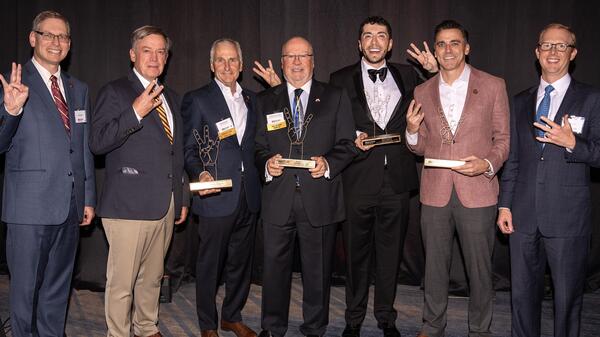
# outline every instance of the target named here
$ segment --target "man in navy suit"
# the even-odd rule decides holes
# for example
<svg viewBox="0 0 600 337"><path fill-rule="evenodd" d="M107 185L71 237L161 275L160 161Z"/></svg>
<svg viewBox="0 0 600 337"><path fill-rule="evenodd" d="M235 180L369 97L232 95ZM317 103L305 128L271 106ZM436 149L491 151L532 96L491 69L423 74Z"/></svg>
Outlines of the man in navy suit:
<svg viewBox="0 0 600 337"><path fill-rule="evenodd" d="M254 104L255 94L242 88L237 81L243 65L241 48L238 42L230 39L220 39L213 42L210 52L210 66L215 78L207 85L184 95L182 107L185 131L185 166L191 180L210 181L217 179L232 179L232 189L219 189L202 190L194 196L192 210L199 218L198 223L199 245L196 272L196 306L202 337L217 337L218 317L215 300L219 285L224 281L226 292L221 311L221 329L234 332L239 337L253 337L257 334L243 323L241 313L249 294L256 220L260 205L260 182L254 162L254 140L256 120Z"/></svg>
<svg viewBox="0 0 600 337"><path fill-rule="evenodd" d="M510 235L510 246L512 281L512 336L517 337L540 336L541 303L543 299L544 277L547 262L550 268L554 287L554 336L579 337L586 264L591 234L590 167L600 166L600 90L576 81L569 74L569 65L577 54L575 34L570 28L560 24L550 24L542 30L535 52L542 71L540 83L515 96L511 113L511 142L509 158L504 167L501 182L499 209L497 224L502 232Z"/></svg>
<svg viewBox="0 0 600 337"><path fill-rule="evenodd" d="M6 152L2 218L8 225L7 240L7 257L11 277L10 288L10 309L12 332L14 337L37 336L63 337L72 272L79 238L79 225L89 225L94 216L95 198L95 181L93 157L88 147L88 123L90 110L88 86L61 70L60 63L68 54L70 47L70 28L67 19L57 12L43 11L35 17L29 37L34 57L23 66L13 64L9 82L0 76L3 87L0 97L0 152Z"/></svg>
<svg viewBox="0 0 600 337"><path fill-rule="evenodd" d="M187 214L189 184L183 170L183 126L179 110L179 99L175 92L158 82L168 58L170 40L162 29L152 26L144 26L135 30L131 36L130 59L134 66L128 75L107 84L99 93L93 118L90 139L90 147L95 154L106 154L106 176L98 208L110 247L107 264L107 279L105 295L105 311L109 337L129 337L132 324L135 336L152 337L162 336L157 326L160 289L164 268L164 259L171 240L174 224L183 223Z"/></svg>

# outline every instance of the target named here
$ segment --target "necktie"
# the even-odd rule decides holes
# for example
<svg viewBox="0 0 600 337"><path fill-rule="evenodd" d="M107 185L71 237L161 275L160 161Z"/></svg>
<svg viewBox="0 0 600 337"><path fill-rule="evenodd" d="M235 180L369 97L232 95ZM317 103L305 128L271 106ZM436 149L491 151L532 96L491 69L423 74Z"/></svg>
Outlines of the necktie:
<svg viewBox="0 0 600 337"><path fill-rule="evenodd" d="M377 75L379 75L379 79L380 79L382 83L385 79L387 75L387 67L383 67L377 70L373 69L368 69L368 74L371 80L375 83L377 79Z"/></svg>
<svg viewBox="0 0 600 337"><path fill-rule="evenodd" d="M68 107L60 90L58 84L56 76L52 75L50 78L51 82L51 90L54 101L59 113L65 129L68 135L70 136L70 130L71 130Z"/></svg>
<svg viewBox="0 0 600 337"><path fill-rule="evenodd" d="M163 104L162 104L155 108L156 109L158 113L160 120L170 144L173 144L173 135L172 135L168 120L167 118L166 111Z"/></svg>
<svg viewBox="0 0 600 337"><path fill-rule="evenodd" d="M545 93L539 105L536 113L535 120L539 123L544 124L544 122L540 120L542 116L547 117L549 112L551 101L550 93L555 89L551 85L547 85L545 89ZM539 137L544 137L544 131L540 129L536 128L536 135Z"/></svg>
<svg viewBox="0 0 600 337"><path fill-rule="evenodd" d="M294 113L293 113L295 133L296 133L297 141L300 137L302 132L302 127L304 116L304 114L301 100L300 98L303 91L300 87L294 91L295 95L294 98Z"/></svg>

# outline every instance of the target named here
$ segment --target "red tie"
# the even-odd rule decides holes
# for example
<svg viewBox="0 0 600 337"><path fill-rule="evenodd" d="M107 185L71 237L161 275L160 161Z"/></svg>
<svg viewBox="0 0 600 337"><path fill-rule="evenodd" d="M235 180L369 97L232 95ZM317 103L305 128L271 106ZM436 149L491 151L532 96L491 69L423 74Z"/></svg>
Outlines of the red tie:
<svg viewBox="0 0 600 337"><path fill-rule="evenodd" d="M51 82L51 90L54 101L63 122L63 125L68 135L70 136L70 129L71 129L69 117L68 107L59 88L58 84L57 79L53 74L50 78Z"/></svg>

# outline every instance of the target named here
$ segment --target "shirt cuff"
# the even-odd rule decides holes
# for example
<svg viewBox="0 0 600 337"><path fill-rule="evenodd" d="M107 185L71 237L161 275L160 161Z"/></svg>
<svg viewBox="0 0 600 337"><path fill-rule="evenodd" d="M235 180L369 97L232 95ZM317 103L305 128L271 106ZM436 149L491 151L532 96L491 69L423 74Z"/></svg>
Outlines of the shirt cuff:
<svg viewBox="0 0 600 337"><path fill-rule="evenodd" d="M407 130L405 133L405 137L408 144L412 146L417 145L418 141L418 132L413 134L410 134Z"/></svg>
<svg viewBox="0 0 600 337"><path fill-rule="evenodd" d="M133 106L132 106L134 113L139 123L141 123L142 117L140 117L140 116L137 112Z"/></svg>
<svg viewBox="0 0 600 337"><path fill-rule="evenodd" d="M12 116L16 117L20 115L23 111L23 107L21 107L17 113L16 115L12 115ZM8 113L8 110L5 104L4 107L6 111L9 115L10 115L12 114Z"/></svg>
<svg viewBox="0 0 600 337"><path fill-rule="evenodd" d="M267 167L268 163L269 162L265 163L265 182L269 182L273 180L273 176L272 176L268 173L268 169Z"/></svg>
<svg viewBox="0 0 600 337"><path fill-rule="evenodd" d="M326 159L324 157L325 164L327 168L324 174L324 176L326 179L330 179L330 170L329 165Z"/></svg>
<svg viewBox="0 0 600 337"><path fill-rule="evenodd" d="M485 157L484 160L488 163L489 167L489 168L484 174L490 177L494 175L495 173L492 163L487 159Z"/></svg>

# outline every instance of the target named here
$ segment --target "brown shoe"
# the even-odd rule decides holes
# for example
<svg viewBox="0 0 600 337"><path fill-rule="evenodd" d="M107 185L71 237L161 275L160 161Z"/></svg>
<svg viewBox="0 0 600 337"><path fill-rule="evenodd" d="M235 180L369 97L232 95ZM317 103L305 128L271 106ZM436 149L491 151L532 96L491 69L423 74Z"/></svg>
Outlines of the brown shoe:
<svg viewBox="0 0 600 337"><path fill-rule="evenodd" d="M221 320L221 329L224 331L230 331L234 332L237 337L257 337L257 336L256 332L251 329L246 325L242 322L230 322L223 320Z"/></svg>
<svg viewBox="0 0 600 337"><path fill-rule="evenodd" d="M201 333L201 337L219 337L219 336L216 330L202 330Z"/></svg>

